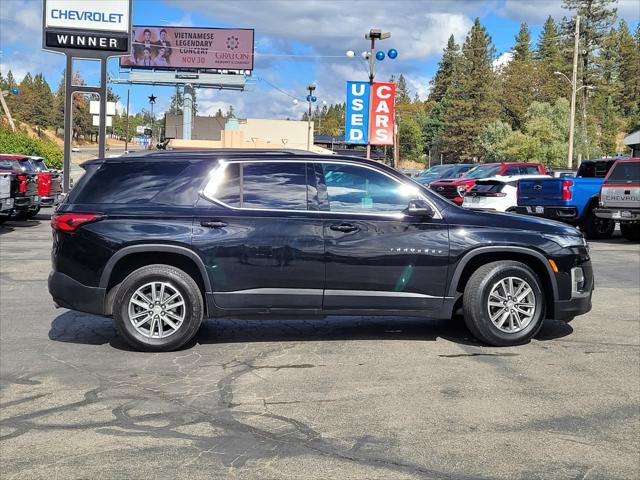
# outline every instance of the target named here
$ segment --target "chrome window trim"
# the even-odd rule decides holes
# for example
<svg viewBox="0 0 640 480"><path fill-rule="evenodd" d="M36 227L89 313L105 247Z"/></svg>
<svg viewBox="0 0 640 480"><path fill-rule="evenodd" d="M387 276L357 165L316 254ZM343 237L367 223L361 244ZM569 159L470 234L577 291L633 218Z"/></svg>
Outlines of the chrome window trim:
<svg viewBox="0 0 640 480"><path fill-rule="evenodd" d="M217 166L210 171L204 186L198 193L202 197L212 202L229 209L237 211L272 212L324 214L341 215L376 216L399 220L409 217L402 213L348 212L338 212L314 210L266 209L235 207L227 204L214 197L207 196L204 192L210 180L209 177L215 170L223 166L236 163L240 164L253 163L302 163L333 164L353 166L365 168L381 174L389 178L400 185L415 188L414 183L404 182L387 173L372 166L346 160L323 160L303 158L292 160L268 159L250 160L252 159L230 160L220 159ZM435 213L432 219L443 219L441 212L431 200L421 192L417 190L417 196L421 199L427 202L431 206Z"/></svg>

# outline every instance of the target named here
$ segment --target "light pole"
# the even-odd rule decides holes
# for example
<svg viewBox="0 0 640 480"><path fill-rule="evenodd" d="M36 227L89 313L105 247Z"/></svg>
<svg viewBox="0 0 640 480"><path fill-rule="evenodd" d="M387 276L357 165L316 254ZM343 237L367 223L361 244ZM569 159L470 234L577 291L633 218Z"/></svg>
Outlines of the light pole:
<svg viewBox="0 0 640 480"><path fill-rule="evenodd" d="M373 28L365 35L365 39L370 40L370 51L368 52L369 68L369 75L370 93L369 104L371 104L371 99L372 87L375 75L375 41L387 39L391 37L391 32L384 32L380 29ZM368 137L366 153L366 158L371 159L371 145L370 140Z"/></svg>
<svg viewBox="0 0 640 480"><path fill-rule="evenodd" d="M154 121L154 105L156 101L157 97L153 94L148 97L151 108L151 129L152 135L151 135L149 148L151 148L151 144L153 143L153 139Z"/></svg>
<svg viewBox="0 0 640 480"><path fill-rule="evenodd" d="M316 102L317 98L313 94L316 88L316 84L311 84L306 88L309 92L306 98L308 103L308 129L307 150L311 152L311 145L313 136L311 114L312 116L312 103Z"/></svg>
<svg viewBox="0 0 640 480"><path fill-rule="evenodd" d="M569 170L573 168L574 133L575 129L575 105L577 92L583 89L590 90L594 90L596 87L589 85L583 85L576 89L577 78L576 71L574 67L573 76L573 81L568 78L565 74L559 71L555 71L554 74L561 76L570 84L572 89L571 98L571 105L570 116L569 131L568 166Z"/></svg>

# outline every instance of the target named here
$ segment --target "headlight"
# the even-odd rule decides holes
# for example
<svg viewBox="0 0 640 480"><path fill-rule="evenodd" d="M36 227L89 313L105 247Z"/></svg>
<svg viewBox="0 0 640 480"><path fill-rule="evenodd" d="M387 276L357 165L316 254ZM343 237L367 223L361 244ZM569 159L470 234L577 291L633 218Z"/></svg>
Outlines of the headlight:
<svg viewBox="0 0 640 480"><path fill-rule="evenodd" d="M575 246L587 246L587 243L583 235L563 235L543 234L542 236L548 239L553 241L559 245L564 248Z"/></svg>

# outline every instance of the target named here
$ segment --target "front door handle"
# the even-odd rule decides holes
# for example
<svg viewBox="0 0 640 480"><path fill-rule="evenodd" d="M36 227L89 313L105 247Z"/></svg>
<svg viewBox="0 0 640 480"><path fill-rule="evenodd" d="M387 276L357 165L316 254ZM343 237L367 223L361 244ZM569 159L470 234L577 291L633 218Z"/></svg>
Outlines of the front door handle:
<svg viewBox="0 0 640 480"><path fill-rule="evenodd" d="M222 228L227 227L228 223L221 221L201 221L200 224L201 226L211 228Z"/></svg>
<svg viewBox="0 0 640 480"><path fill-rule="evenodd" d="M359 229L360 228L355 225L346 223L342 223L342 224L331 225L330 228L331 230L338 231L346 233L358 231Z"/></svg>

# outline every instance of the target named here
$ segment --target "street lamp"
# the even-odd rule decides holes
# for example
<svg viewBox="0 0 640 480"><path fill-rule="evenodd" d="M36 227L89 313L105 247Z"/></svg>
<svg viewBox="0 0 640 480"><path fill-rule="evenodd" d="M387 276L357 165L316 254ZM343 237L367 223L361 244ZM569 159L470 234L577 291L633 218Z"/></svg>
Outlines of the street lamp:
<svg viewBox="0 0 640 480"><path fill-rule="evenodd" d="M572 89L571 98L570 120L569 131L568 165L568 169L572 169L573 165L574 132L575 128L575 112L576 96L577 92L583 89L590 90L594 90L596 87L589 85L583 85L576 89L577 80L575 67L574 69L574 80L569 79L567 75L559 71L555 71L554 74L562 77L570 84Z"/></svg>
<svg viewBox="0 0 640 480"><path fill-rule="evenodd" d="M308 103L308 129L307 150L311 152L311 142L313 135L311 119L312 111L312 103L316 102L317 98L313 94L316 88L316 84L311 84L306 88L309 92L306 98Z"/></svg>

